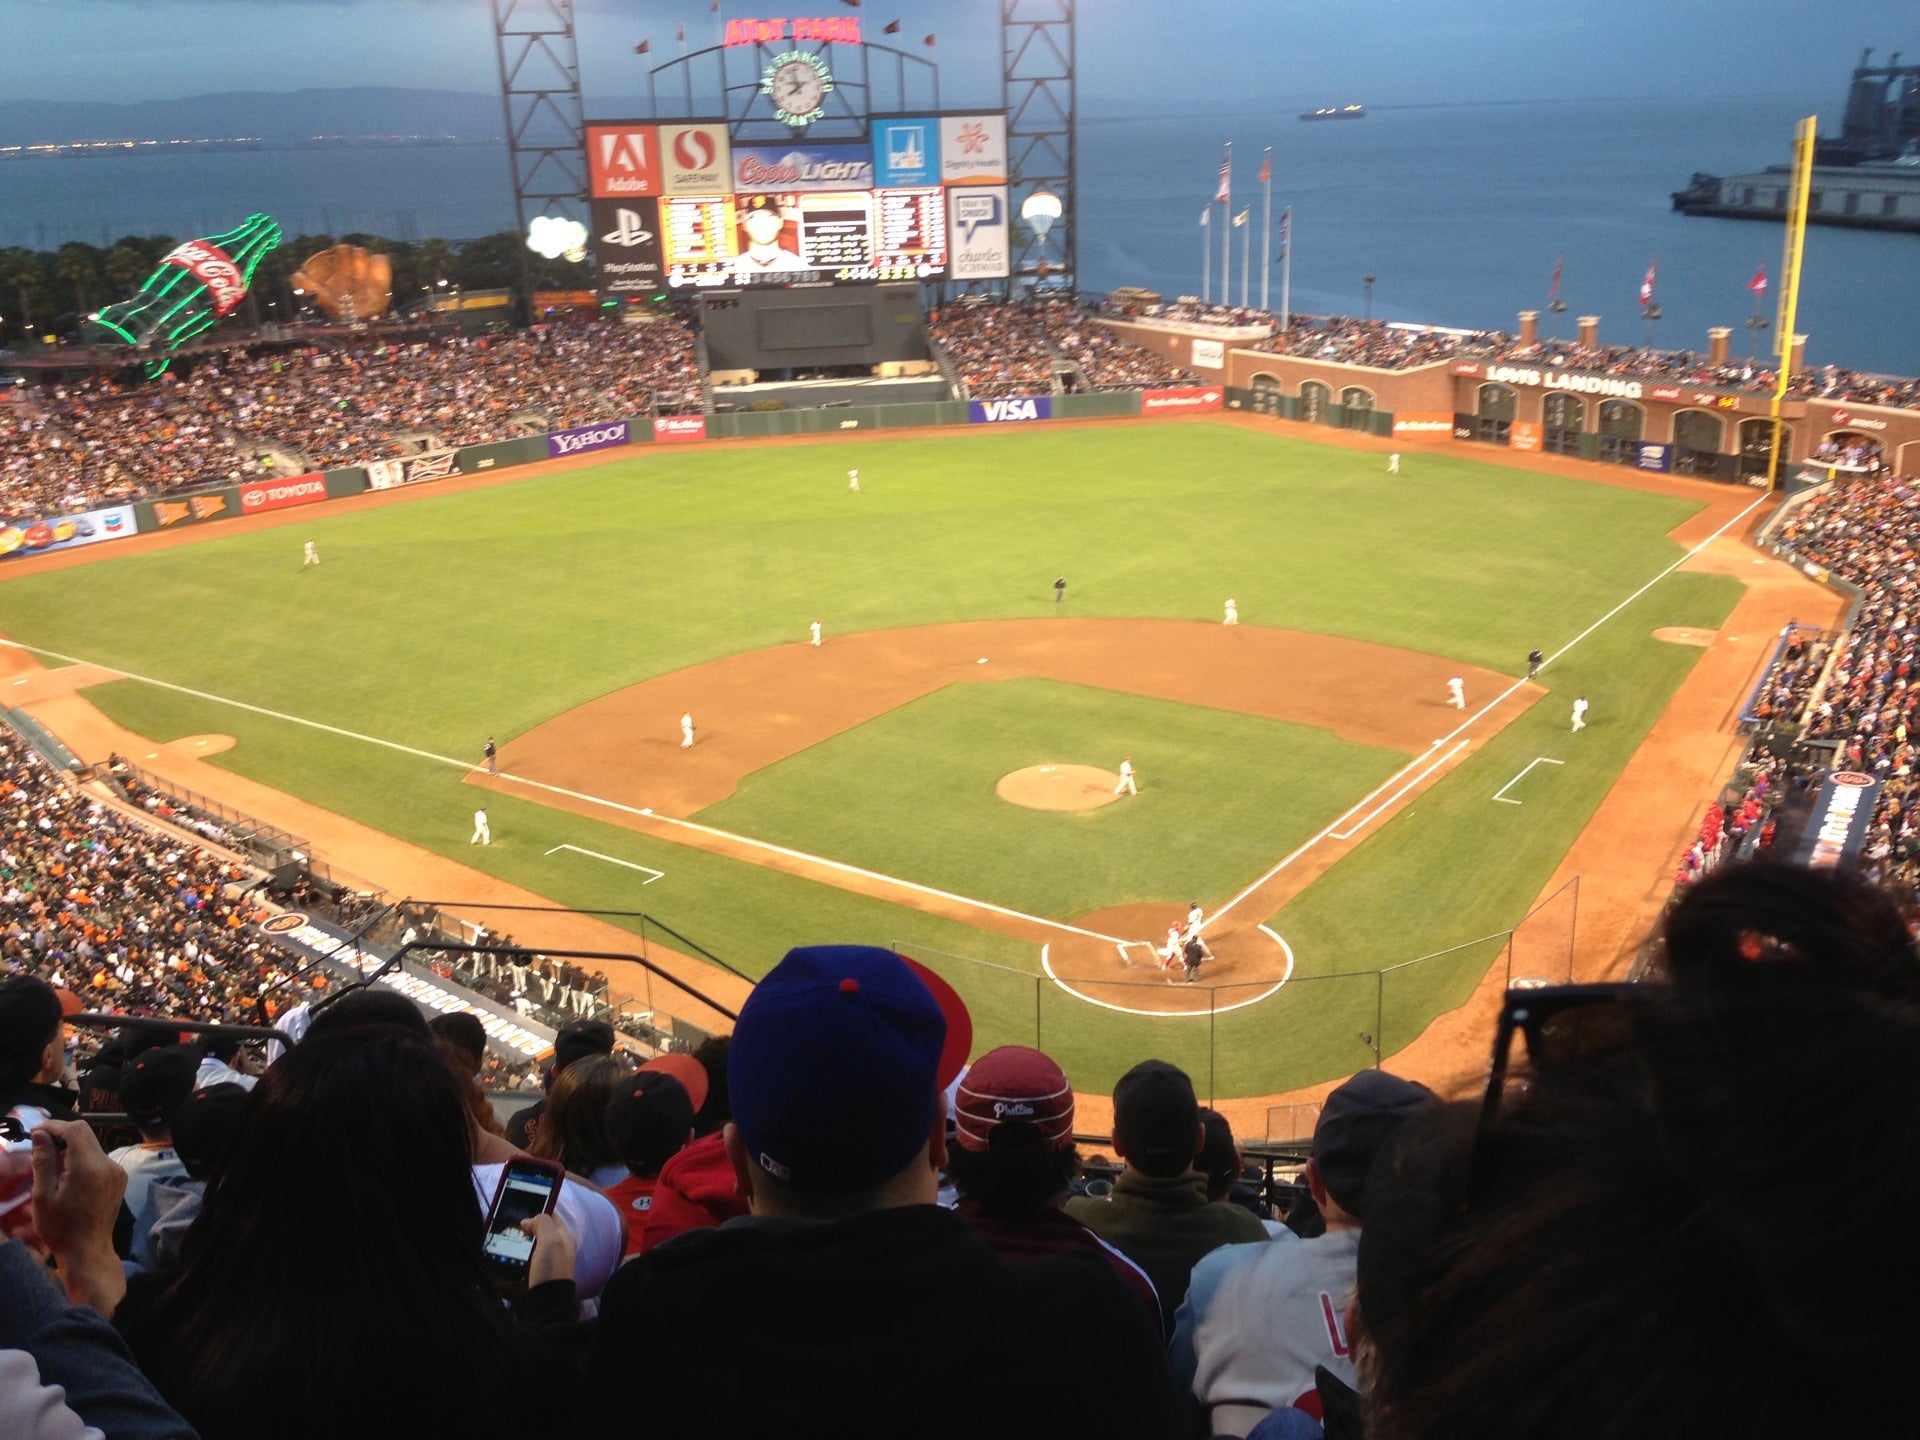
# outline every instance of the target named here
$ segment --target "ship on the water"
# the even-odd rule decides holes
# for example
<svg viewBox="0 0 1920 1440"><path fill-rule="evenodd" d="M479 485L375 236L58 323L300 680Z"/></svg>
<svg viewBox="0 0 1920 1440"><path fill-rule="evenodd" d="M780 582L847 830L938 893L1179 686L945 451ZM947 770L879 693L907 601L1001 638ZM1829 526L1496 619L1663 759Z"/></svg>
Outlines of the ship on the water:
<svg viewBox="0 0 1920 1440"><path fill-rule="evenodd" d="M1302 121L1347 120L1365 118L1366 110L1362 104L1350 104L1342 107L1327 107L1301 112L1298 118Z"/></svg>
<svg viewBox="0 0 1920 1440"><path fill-rule="evenodd" d="M1807 217L1809 223L1897 231L1920 231L1920 65L1901 66L1899 52L1894 52L1885 66L1870 66L1870 47L1853 73L1839 136L1818 138ZM1782 221L1791 190L1791 166L1774 164L1761 171L1723 177L1696 171L1687 187L1672 194L1673 208L1683 214Z"/></svg>

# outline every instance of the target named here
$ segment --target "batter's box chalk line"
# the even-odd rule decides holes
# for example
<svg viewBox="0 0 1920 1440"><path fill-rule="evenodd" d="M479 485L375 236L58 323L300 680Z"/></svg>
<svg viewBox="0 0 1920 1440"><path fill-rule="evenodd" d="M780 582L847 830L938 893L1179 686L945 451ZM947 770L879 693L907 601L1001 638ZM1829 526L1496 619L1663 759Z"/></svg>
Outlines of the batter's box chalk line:
<svg viewBox="0 0 1920 1440"><path fill-rule="evenodd" d="M1495 802L1519 805L1525 803L1520 800L1506 797L1506 791L1512 788L1534 768L1543 764L1563 767L1564 761L1543 757L1536 757L1492 797Z"/></svg>
<svg viewBox="0 0 1920 1440"><path fill-rule="evenodd" d="M643 865L570 844L560 844L544 853L550 856L565 850L643 873L648 877L642 884L650 884L659 879L664 878L665 872Z"/></svg>

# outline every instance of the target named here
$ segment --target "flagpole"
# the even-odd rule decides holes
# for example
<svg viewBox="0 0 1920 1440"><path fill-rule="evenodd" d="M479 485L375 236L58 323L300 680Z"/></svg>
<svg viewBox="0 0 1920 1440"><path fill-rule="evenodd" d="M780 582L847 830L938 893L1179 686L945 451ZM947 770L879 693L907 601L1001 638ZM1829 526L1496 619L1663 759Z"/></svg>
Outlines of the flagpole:
<svg viewBox="0 0 1920 1440"><path fill-rule="evenodd" d="M1264 218L1263 223L1263 255L1272 253L1272 225L1271 202L1272 198L1271 175L1271 147L1267 147L1263 171L1265 178ZM1270 314L1269 303L1270 264L1263 264L1261 311Z"/></svg>
<svg viewBox="0 0 1920 1440"><path fill-rule="evenodd" d="M1226 157L1223 169L1220 198L1222 203L1222 307L1226 308L1230 301L1230 243L1231 221L1231 140L1226 145Z"/></svg>
<svg viewBox="0 0 1920 1440"><path fill-rule="evenodd" d="M1244 226L1242 264L1242 286L1241 309L1248 308L1250 295L1249 282L1251 226L1248 224Z"/></svg>
<svg viewBox="0 0 1920 1440"><path fill-rule="evenodd" d="M1203 209L1201 220L1203 260L1203 272L1202 299L1203 307L1211 303L1210 282L1210 236L1207 232L1207 226L1210 214L1210 206Z"/></svg>
<svg viewBox="0 0 1920 1440"><path fill-rule="evenodd" d="M1290 284L1292 245L1291 207L1284 209L1282 225L1284 250L1283 263L1282 312L1282 335L1290 326Z"/></svg>

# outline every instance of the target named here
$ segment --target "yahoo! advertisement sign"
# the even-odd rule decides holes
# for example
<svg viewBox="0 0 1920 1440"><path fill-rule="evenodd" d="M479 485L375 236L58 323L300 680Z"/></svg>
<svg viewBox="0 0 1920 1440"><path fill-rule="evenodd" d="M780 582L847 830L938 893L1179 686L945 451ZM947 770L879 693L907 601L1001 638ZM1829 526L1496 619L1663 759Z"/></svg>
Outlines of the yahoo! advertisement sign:
<svg viewBox="0 0 1920 1440"><path fill-rule="evenodd" d="M630 443L629 421L623 419L612 423L588 427L579 427L551 433L546 437L550 459L622 445Z"/></svg>
<svg viewBox="0 0 1920 1440"><path fill-rule="evenodd" d="M969 423L1016 423L1051 419L1051 398L1046 396L1024 397L969 402Z"/></svg>

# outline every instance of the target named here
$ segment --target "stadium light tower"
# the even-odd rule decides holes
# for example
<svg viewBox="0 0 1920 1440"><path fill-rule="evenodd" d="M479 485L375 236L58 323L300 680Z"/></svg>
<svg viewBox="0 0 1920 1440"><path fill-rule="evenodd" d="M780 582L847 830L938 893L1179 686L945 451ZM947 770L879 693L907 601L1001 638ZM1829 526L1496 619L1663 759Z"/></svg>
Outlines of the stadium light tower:
<svg viewBox="0 0 1920 1440"><path fill-rule="evenodd" d="M1000 0L1003 53L1003 96L1006 109L1011 208L1015 214L1026 214L1026 204L1036 191L1050 192L1060 205L1061 215L1043 230L1029 226L1016 241L1012 269L1015 284L1021 276L1058 281L1070 292L1077 288L1077 201L1075 151L1075 13L1078 0Z"/></svg>
<svg viewBox="0 0 1920 1440"><path fill-rule="evenodd" d="M490 0L499 66L518 233L526 236L531 219L552 214L582 221L587 213L583 117L573 0ZM530 307L533 287L533 263L524 245L521 249L523 291Z"/></svg>

